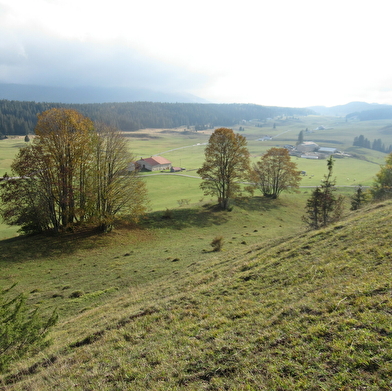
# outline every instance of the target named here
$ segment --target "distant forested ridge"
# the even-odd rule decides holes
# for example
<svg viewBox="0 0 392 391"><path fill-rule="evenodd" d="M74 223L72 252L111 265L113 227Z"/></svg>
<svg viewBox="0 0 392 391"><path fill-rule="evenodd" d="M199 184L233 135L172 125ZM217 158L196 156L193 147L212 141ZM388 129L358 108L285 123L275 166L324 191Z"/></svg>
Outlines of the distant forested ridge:
<svg viewBox="0 0 392 391"><path fill-rule="evenodd" d="M198 128L206 126L212 127L219 126L231 127L245 120L256 119L260 121L282 115L293 116L313 114L312 110L301 108L289 108L265 106L250 104L215 104L181 103L133 102L126 103L76 104L42 103L19 101L0 100L0 136L15 135L25 135L33 132L37 119L37 114L52 108L64 107L76 110L93 120L113 126L123 131L133 131L145 128L170 128L194 126Z"/></svg>
<svg viewBox="0 0 392 391"><path fill-rule="evenodd" d="M368 110L359 112L355 112L351 113L346 116L347 119L353 118L357 118L361 121L375 120L384 119L392 119L392 107L381 108L372 110Z"/></svg>

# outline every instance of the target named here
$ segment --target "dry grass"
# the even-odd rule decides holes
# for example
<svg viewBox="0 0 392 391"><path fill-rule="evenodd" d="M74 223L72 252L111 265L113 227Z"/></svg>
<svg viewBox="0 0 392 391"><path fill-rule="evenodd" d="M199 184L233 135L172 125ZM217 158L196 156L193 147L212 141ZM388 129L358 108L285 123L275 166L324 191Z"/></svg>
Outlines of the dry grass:
<svg viewBox="0 0 392 391"><path fill-rule="evenodd" d="M99 279L98 274L93 272L94 264L101 276L98 285L79 282L85 294L75 299L63 297L63 313L60 323L52 334L55 343L48 350L15 365L10 373L4 375L1 383L4 390L124 390L202 390L389 390L392 383L392 285L392 252L390 248L392 203L386 202L351 214L340 223L319 231L303 232L248 246L234 246L221 252L200 252L191 259L181 256L175 258L169 243L160 260L148 259L145 246L159 246L158 226L148 228L148 234L154 233L145 244L129 244L129 253L124 252L129 237L124 232L101 237L94 248L85 250L90 237L71 255L60 257L56 261L71 270L79 263L80 274L88 274L88 280ZM51 270L47 283L53 278L70 294L77 286L69 287L54 266L54 259L48 257L44 262L34 261L41 274ZM28 267L31 276L34 268L30 263L19 262L21 270ZM41 301L46 304L52 300L47 293L41 292ZM115 284L110 269L119 277ZM196 254L195 245L189 249Z"/></svg>

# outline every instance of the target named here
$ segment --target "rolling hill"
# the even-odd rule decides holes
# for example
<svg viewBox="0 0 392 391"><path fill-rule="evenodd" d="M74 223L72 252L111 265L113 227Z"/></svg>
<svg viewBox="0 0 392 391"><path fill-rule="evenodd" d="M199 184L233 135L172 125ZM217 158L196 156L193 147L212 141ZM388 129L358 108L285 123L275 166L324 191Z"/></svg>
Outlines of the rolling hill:
<svg viewBox="0 0 392 391"><path fill-rule="evenodd" d="M392 105L385 105L373 103L372 104L364 102L352 102L342 105L338 105L330 107L322 106L316 106L308 107L308 109L312 110L321 115L338 116L345 116L352 113L372 110L385 109L390 109Z"/></svg>
<svg viewBox="0 0 392 391"><path fill-rule="evenodd" d="M107 268L102 270L102 274L118 269L118 286L104 287L94 295L102 295L100 306L90 307L79 297L81 310L77 314L64 316L52 334L55 343L45 351L16 365L0 381L2 390L201 390L390 390L392 383L392 252L390 247L392 203L388 202L370 205L363 209L349 214L347 218L325 229L307 232L301 231L250 246L239 246L219 253L199 252L199 259L187 264L171 255L169 242L160 262L153 264L150 258L144 257L144 267L122 272L131 259L143 260L143 253L137 245L129 254L120 253L130 241L130 234L118 233L111 237L112 247L100 247L98 237L93 247L72 249L68 258L59 258L65 264L72 258L81 275L89 263L99 264L97 258L105 256ZM65 274L59 274L60 266L41 264L40 272L57 282L59 292L67 292L64 286ZM137 241L151 247L156 234L149 228ZM5 243L1 265L6 266L7 252L18 244L16 240ZM30 260L19 261L19 268L24 269L29 262L37 262L37 257L30 251ZM184 240L183 249L197 250L192 241ZM182 232L186 240L187 229Z"/></svg>

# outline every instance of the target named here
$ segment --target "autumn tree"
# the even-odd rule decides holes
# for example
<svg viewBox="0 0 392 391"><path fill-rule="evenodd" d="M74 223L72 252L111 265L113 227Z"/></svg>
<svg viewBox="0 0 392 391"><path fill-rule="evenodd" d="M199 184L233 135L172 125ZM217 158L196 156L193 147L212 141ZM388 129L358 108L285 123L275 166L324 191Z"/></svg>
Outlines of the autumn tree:
<svg viewBox="0 0 392 391"><path fill-rule="evenodd" d="M220 128L214 131L210 137L208 144L205 150L205 161L203 165L197 172L203 180L200 186L205 195L217 196L220 207L224 210L228 210L230 200L235 198L241 195L241 181L248 180L250 165L250 156L247 147L247 142L245 137L234 133L232 129Z"/></svg>
<svg viewBox="0 0 392 391"><path fill-rule="evenodd" d="M57 231L60 226L60 215L57 210L56 203L56 198L52 188L52 184L54 180L48 167L48 163L49 158L38 145L30 145L20 149L11 166L12 177L5 175L0 183L0 215L7 224L21 226L24 233L41 232L52 228Z"/></svg>
<svg viewBox="0 0 392 391"><path fill-rule="evenodd" d="M380 171L376 175L374 183L371 189L371 193L374 199L380 200L392 197L392 153L387 156L385 165L381 166Z"/></svg>
<svg viewBox="0 0 392 391"><path fill-rule="evenodd" d="M96 170L94 170L94 190L95 196L94 213L98 219L102 230L107 231L112 229L115 218L119 215L131 217L135 220L141 215L145 213L147 192L145 183L137 175L136 171L128 172L128 168L135 158L128 150L126 139L114 128L103 124L96 124L97 136L94 148L94 157Z"/></svg>
<svg viewBox="0 0 392 391"><path fill-rule="evenodd" d="M307 200L306 207L306 212L302 219L310 228L316 229L327 226L327 225L336 221L341 217L343 210L343 205L344 197L340 195L336 196L336 188L335 186L336 180L332 178L334 161L331 155L327 162L328 174L324 176L320 186L316 187L312 192L311 197Z"/></svg>
<svg viewBox="0 0 392 391"><path fill-rule="evenodd" d="M133 174L128 175L128 167L134 156L128 152L125 139L113 128L94 125L90 120L74 110L62 109L50 109L39 116L36 128L36 136L32 144L21 149L11 167L12 177L7 177L2 181L0 195L2 202L0 206L0 214L8 224L20 225L25 232L37 232L52 229L57 232L61 229L73 228L75 224L82 224L86 222L97 222L105 230L110 229L116 216L123 214L131 214L135 217L144 210L146 192L144 183Z"/></svg>
<svg viewBox="0 0 392 391"><path fill-rule="evenodd" d="M254 163L251 177L256 187L260 190L264 196L275 199L278 198L282 191L295 191L298 189L301 178L300 171L298 171L296 163L292 162L287 149L283 148L271 148L261 158L255 165Z"/></svg>
<svg viewBox="0 0 392 391"><path fill-rule="evenodd" d="M64 227L72 226L74 222L84 218L85 201L85 195L88 191L84 183L79 180L87 175L89 156L91 156L93 145L92 140L95 134L93 122L75 110L67 109L51 109L39 115L37 124L35 128L36 138L36 143L41 149L46 158L46 166L43 176L51 182L50 190L55 201L60 224Z"/></svg>

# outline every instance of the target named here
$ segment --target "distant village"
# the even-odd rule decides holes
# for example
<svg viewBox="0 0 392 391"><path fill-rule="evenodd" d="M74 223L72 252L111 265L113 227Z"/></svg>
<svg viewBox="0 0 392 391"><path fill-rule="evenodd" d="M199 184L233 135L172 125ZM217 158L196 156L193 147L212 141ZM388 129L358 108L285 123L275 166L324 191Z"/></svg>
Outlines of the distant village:
<svg viewBox="0 0 392 391"><path fill-rule="evenodd" d="M305 141L297 145L293 145L287 144L283 146L285 148L289 150L289 155L307 159L324 159L328 157L333 154L337 158L341 158L351 156L341 151L336 148L332 147L323 147L319 145L312 141ZM269 141L274 138L270 136L264 136L256 140L259 141ZM320 126L314 130L324 130L327 128ZM312 133L313 131L306 130L306 133Z"/></svg>
<svg viewBox="0 0 392 391"><path fill-rule="evenodd" d="M333 154L337 158L341 157L345 157L349 156L349 155L341 151L336 148L330 147L321 147L316 143L311 141L307 141L295 146L291 145L285 145L284 147L291 151L288 153L292 156L309 159L323 159L328 157Z"/></svg>

